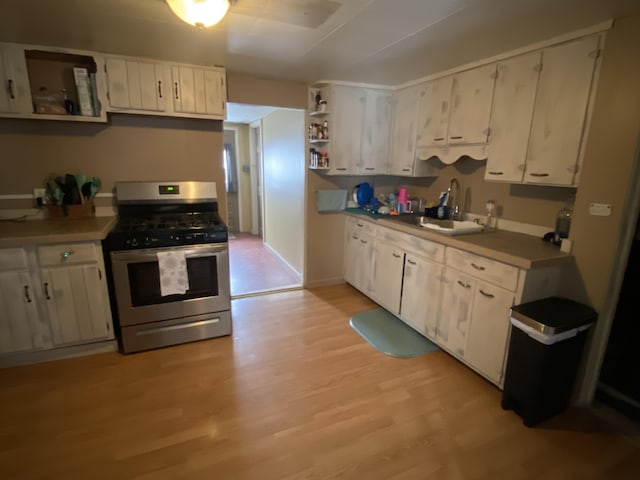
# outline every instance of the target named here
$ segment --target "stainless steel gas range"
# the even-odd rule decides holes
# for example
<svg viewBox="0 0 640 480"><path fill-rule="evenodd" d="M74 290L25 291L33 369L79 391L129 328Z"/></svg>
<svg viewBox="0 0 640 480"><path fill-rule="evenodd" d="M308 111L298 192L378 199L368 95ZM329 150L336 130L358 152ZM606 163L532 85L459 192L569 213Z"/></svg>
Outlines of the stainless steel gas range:
<svg viewBox="0 0 640 480"><path fill-rule="evenodd" d="M227 228L219 217L216 187L214 182L122 182L115 185L119 221L104 243L110 265L109 279L121 352L128 353L231 334L230 290Z"/></svg>

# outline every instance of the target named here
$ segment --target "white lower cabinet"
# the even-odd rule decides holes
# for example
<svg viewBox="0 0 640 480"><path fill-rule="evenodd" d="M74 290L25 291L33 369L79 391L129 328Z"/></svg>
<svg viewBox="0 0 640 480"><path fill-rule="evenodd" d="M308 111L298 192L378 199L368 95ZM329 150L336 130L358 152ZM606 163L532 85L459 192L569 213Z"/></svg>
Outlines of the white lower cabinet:
<svg viewBox="0 0 640 480"><path fill-rule="evenodd" d="M483 374L496 383L500 383L502 379L508 337L510 326L509 311L515 300L515 293L485 282L477 281L472 308L472 317L465 357L469 363Z"/></svg>
<svg viewBox="0 0 640 480"><path fill-rule="evenodd" d="M510 326L509 310L512 305L558 294L564 269L561 263L527 270L380 225L372 221L348 217L345 250L345 279L380 305L498 386L502 386Z"/></svg>
<svg viewBox="0 0 640 480"><path fill-rule="evenodd" d="M113 339L112 321L100 242L79 242L62 245L50 245L20 249L0 249L0 354L27 352Z"/></svg>
<svg viewBox="0 0 640 480"><path fill-rule="evenodd" d="M345 268L344 273L345 280L353 286L369 296L373 296L373 261L375 238L375 227L371 222L348 219L344 259ZM369 226L373 226L374 230L370 230Z"/></svg>
<svg viewBox="0 0 640 480"><path fill-rule="evenodd" d="M461 358L465 357L472 315L473 299L475 288L475 282L473 278L449 268L445 268L443 276L439 319L436 330L436 341Z"/></svg>
<svg viewBox="0 0 640 480"><path fill-rule="evenodd" d="M438 318L438 306L440 296L443 266L411 253L407 253L405 257L400 313L400 318L418 331L425 334L431 340L435 340Z"/></svg>

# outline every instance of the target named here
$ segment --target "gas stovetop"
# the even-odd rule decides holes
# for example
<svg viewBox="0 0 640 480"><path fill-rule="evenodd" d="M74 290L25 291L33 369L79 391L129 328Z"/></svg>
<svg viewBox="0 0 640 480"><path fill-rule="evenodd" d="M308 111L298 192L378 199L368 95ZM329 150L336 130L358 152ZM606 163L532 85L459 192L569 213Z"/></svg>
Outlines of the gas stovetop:
<svg viewBox="0 0 640 480"><path fill-rule="evenodd" d="M119 218L115 228L108 236L107 243L110 250L142 249L226 242L228 239L227 228L219 216L216 197L215 184L206 182L176 182L168 183L146 182L117 183L117 197Z"/></svg>

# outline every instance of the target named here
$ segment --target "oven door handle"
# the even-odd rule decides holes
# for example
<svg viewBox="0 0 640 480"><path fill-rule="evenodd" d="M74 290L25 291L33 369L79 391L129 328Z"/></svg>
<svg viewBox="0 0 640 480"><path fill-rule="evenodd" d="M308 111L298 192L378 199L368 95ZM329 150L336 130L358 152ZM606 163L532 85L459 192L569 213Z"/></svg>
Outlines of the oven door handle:
<svg viewBox="0 0 640 480"><path fill-rule="evenodd" d="M226 245L217 245L196 248L190 247L180 247L162 248L127 251L114 251L110 253L113 261L136 262L153 260L157 260L157 253L165 251L184 251L186 258L197 258L215 256L227 252L228 248Z"/></svg>

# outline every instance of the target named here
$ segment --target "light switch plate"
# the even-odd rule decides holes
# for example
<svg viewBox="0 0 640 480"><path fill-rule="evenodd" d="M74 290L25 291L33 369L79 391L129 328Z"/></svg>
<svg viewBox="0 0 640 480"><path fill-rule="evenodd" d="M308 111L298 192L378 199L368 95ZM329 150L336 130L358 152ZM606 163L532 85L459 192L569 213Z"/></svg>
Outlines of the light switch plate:
<svg viewBox="0 0 640 480"><path fill-rule="evenodd" d="M612 209L612 204L595 203L591 203L589 209L589 214L595 216L610 216Z"/></svg>

